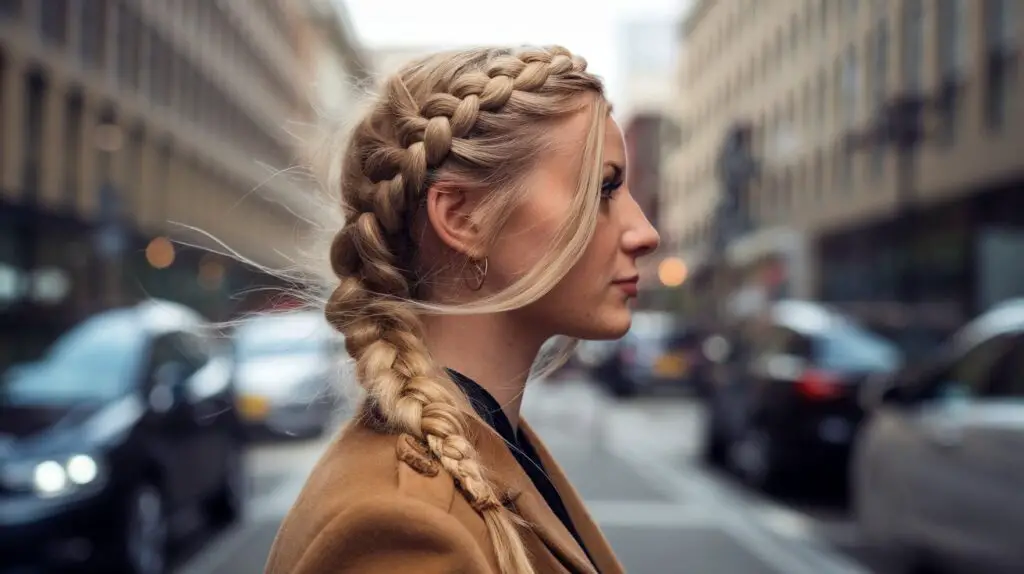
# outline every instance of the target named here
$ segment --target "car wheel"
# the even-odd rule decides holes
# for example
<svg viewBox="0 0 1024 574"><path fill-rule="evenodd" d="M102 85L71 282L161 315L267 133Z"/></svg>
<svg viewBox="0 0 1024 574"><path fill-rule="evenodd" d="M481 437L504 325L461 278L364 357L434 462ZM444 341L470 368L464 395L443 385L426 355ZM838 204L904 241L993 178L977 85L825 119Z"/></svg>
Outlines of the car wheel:
<svg viewBox="0 0 1024 574"><path fill-rule="evenodd" d="M209 502L207 513L209 519L214 526L226 526L235 522L242 517L248 495L248 478L245 468L243 454L238 450L232 450L226 455L225 464L225 471L221 485Z"/></svg>
<svg viewBox="0 0 1024 574"><path fill-rule="evenodd" d="M125 552L123 570L128 574L162 574L167 571L168 523L163 495L157 487L151 484L142 484L133 492L128 501L127 516L125 527L123 548Z"/></svg>
<svg viewBox="0 0 1024 574"><path fill-rule="evenodd" d="M783 481L783 472L779 460L778 445L769 432L759 427L750 427L745 430L740 438L733 443L729 449L728 456L730 466L748 486L761 491L774 494L780 492L785 485Z"/></svg>

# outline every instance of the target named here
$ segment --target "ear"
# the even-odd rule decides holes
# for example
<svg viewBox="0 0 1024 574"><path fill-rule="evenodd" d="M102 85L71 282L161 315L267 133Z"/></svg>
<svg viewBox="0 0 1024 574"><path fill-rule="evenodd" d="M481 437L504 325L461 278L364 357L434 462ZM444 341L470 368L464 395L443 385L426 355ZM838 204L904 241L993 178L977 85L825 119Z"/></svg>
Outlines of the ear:
<svg viewBox="0 0 1024 574"><path fill-rule="evenodd" d="M463 189L452 184L440 183L427 188L426 211L429 223L443 244L455 251L473 259L483 258L481 230L472 217L472 211L475 204Z"/></svg>

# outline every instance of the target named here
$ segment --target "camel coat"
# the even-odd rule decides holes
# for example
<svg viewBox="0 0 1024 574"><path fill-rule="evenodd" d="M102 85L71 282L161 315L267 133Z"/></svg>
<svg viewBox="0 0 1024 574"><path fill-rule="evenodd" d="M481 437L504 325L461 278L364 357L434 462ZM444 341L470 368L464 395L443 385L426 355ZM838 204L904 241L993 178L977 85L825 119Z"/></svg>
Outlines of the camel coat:
<svg viewBox="0 0 1024 574"><path fill-rule="evenodd" d="M365 419L351 421L321 457L287 517L283 521L268 558L266 574L362 574L407 573L438 574L498 574L498 567L483 519L456 488L451 476L426 454L425 447L410 435L385 434ZM578 495L543 444L524 421L521 430L533 445L593 560L594 564L550 508L497 433L481 421L471 421L472 439L503 500L531 525L522 535L538 574L616 574L625 572Z"/></svg>

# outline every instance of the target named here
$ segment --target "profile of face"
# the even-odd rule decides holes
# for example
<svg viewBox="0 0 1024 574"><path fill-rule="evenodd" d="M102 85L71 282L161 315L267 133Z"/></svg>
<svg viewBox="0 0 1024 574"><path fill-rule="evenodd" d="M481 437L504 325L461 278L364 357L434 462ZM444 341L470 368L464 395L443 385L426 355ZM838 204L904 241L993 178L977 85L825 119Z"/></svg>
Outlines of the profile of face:
<svg viewBox="0 0 1024 574"><path fill-rule="evenodd" d="M623 336L631 324L630 302L635 299L638 278L638 259L653 252L659 245L659 236L632 195L626 180L628 165L623 135L616 121L610 115L605 119L599 213L593 235L581 258L555 287L537 302L514 312L518 318L545 336L562 335L584 339L609 339ZM492 263L499 277L523 271L537 264L568 214L577 179L580 175L582 147L590 121L587 113L579 113L567 119L556 133L556 143L552 151L528 177L528 188L532 191L506 225L493 250Z"/></svg>
<svg viewBox="0 0 1024 574"><path fill-rule="evenodd" d="M638 276L638 259L654 251L659 243L659 236L632 195L626 181L628 166L623 134L617 122L609 114L605 119L600 188L599 209L593 235L581 257L563 278L538 301L509 313L520 333L526 331L542 340L554 335L563 335L583 339L611 339L621 337L631 325L630 302L635 299ZM584 145L591 127L592 113L589 107L558 121L550 132L550 147L523 177L523 194L501 227L501 231L483 255L487 256L486 292L501 291L542 263L573 208L573 199L584 164ZM454 201L438 195L442 201Z"/></svg>

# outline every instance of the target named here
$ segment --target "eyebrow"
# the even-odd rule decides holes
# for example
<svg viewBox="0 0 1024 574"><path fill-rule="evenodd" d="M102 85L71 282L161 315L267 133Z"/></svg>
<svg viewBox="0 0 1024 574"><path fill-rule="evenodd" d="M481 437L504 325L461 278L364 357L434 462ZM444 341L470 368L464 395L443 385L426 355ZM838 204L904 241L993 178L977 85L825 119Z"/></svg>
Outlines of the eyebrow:
<svg viewBox="0 0 1024 574"><path fill-rule="evenodd" d="M606 161L604 165L606 167L610 167L614 170L612 176L615 178L619 178L623 176L625 170L624 166L616 162L612 161Z"/></svg>

